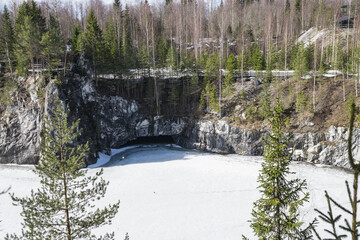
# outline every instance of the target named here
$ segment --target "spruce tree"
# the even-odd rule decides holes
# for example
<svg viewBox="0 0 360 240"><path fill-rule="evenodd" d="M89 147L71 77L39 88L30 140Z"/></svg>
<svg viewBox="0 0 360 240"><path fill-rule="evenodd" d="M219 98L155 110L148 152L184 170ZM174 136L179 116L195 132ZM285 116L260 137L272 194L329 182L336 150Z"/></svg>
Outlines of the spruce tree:
<svg viewBox="0 0 360 240"><path fill-rule="evenodd" d="M121 50L121 54L123 66L124 69L128 69L134 67L136 62L136 55L135 57L130 31L131 33L130 12L129 8L126 4L125 9L122 17L123 19L123 29L122 33Z"/></svg>
<svg viewBox="0 0 360 240"><path fill-rule="evenodd" d="M1 20L0 37L0 56L4 56L2 57L7 60L7 67L9 68L11 75L12 73L12 64L14 52L14 31L11 23L10 16L10 15L5 4Z"/></svg>
<svg viewBox="0 0 360 240"><path fill-rule="evenodd" d="M174 71L177 67L177 53L174 46L172 45L170 45L170 46L167 53L166 62L166 66L173 69Z"/></svg>
<svg viewBox="0 0 360 240"><path fill-rule="evenodd" d="M104 48L106 53L105 58L105 68L110 69L114 70L118 65L119 67L119 52L118 45L116 37L116 32L114 26L114 24L112 20L111 20L107 23L104 34Z"/></svg>
<svg viewBox="0 0 360 240"><path fill-rule="evenodd" d="M252 46L251 59L251 64L253 69L257 71L259 70L263 70L264 66L264 62L261 51L259 45L255 44Z"/></svg>
<svg viewBox="0 0 360 240"><path fill-rule="evenodd" d="M168 49L167 45L166 40L164 41L162 37L159 37L157 43L157 61L157 67L161 67L160 68L165 66L167 55Z"/></svg>
<svg viewBox="0 0 360 240"><path fill-rule="evenodd" d="M264 119L268 119L271 118L272 114L271 103L271 99L270 84L267 82L266 81L263 85L263 89L260 95L260 103L259 101L260 108L259 113L260 117Z"/></svg>
<svg viewBox="0 0 360 240"><path fill-rule="evenodd" d="M313 51L313 47L312 45L308 46L304 46L304 44L300 44L297 49L296 59L294 68L295 70L295 74L298 78L299 77L303 76L309 72L311 64L311 56Z"/></svg>
<svg viewBox="0 0 360 240"><path fill-rule="evenodd" d="M81 33L81 27L79 23L76 23L74 27L73 27L71 39L71 50L73 54L74 54L78 53L79 49L79 37Z"/></svg>
<svg viewBox="0 0 360 240"><path fill-rule="evenodd" d="M289 148L288 147L289 139L283 131L286 123L286 117L284 114L284 108L277 97L277 104L273 110L273 116L270 120L271 126L271 134L269 134L267 140L263 139L265 143L264 160L258 179L261 198L254 203L254 207L252 212L251 227L254 233L258 238L263 240L300 239L309 239L311 233L309 227L304 230L301 228L303 223L299 221L299 209L304 203L308 201L309 193L305 192L306 188L306 181L296 178L289 179L289 175L294 174L289 170L290 160Z"/></svg>
<svg viewBox="0 0 360 240"><path fill-rule="evenodd" d="M40 57L41 49L41 45L40 43L42 35L38 25L34 24L30 16L25 16L24 23L20 29L17 33L16 37L17 41L17 45L15 48L15 52L17 59L17 68L21 76L27 74L29 64L31 64L34 75L35 70L34 68L35 60Z"/></svg>
<svg viewBox="0 0 360 240"><path fill-rule="evenodd" d="M41 46L42 44L42 54L45 58L47 62L47 64L50 70L51 70L56 67L61 61L62 54L64 53L65 49L64 50L65 46L64 43L60 34L60 26L58 21L54 15L50 13L49 25L49 29L46 33L42 35Z"/></svg>
<svg viewBox="0 0 360 240"><path fill-rule="evenodd" d="M85 34L85 44L86 42L85 51L87 56L91 59L94 70L95 78L97 77L97 71L101 64L103 59L102 58L102 54L103 54L102 50L103 44L102 32L99 26L93 9L90 9L89 15L87 19L87 22Z"/></svg>
<svg viewBox="0 0 360 240"><path fill-rule="evenodd" d="M13 201L18 205L22 206L22 215L24 218L23 228L20 236L14 235L8 235L6 239L64 239L68 240L83 239L104 239L103 237L97 238L91 234L91 230L105 224L109 224L117 212L119 207L119 202L101 209L94 209L94 201L101 199L105 195L108 183L101 178L103 171L102 169L94 175L88 175L86 169L81 169L85 164L84 160L89 150L88 143L74 146L74 142L81 132L78 130L79 120L71 124L68 124L68 113L64 111L59 102L57 102L57 107L53 107L53 113L48 116L43 127L43 137L41 143L42 158L34 171L40 178L41 187L35 191L33 189L29 197L20 198L12 195ZM105 239L113 239L113 234L107 234Z"/></svg>
<svg viewBox="0 0 360 240"><path fill-rule="evenodd" d="M29 64L31 63L34 72L34 64L40 57L41 49L41 45L40 43L42 36L46 29L46 25L45 20L42 16L41 10L33 0L27 2L23 2L19 8L17 16L15 20L15 32L16 46L14 46L17 63L17 68L20 75L26 74L28 69Z"/></svg>
<svg viewBox="0 0 360 240"><path fill-rule="evenodd" d="M236 60L234 55L232 54L230 54L226 62L226 72L227 70L223 83L223 88L222 86L223 91L222 92L223 96L226 96L230 94L234 91L234 72L236 68Z"/></svg>
<svg viewBox="0 0 360 240"><path fill-rule="evenodd" d="M203 91L201 95L200 104L200 109L204 108L204 106L207 110L214 111L218 111L219 107L217 95L217 90L214 85L213 82L216 80L218 71L218 55L216 54L212 54L214 55L208 57L206 63L206 65L204 71L204 82Z"/></svg>

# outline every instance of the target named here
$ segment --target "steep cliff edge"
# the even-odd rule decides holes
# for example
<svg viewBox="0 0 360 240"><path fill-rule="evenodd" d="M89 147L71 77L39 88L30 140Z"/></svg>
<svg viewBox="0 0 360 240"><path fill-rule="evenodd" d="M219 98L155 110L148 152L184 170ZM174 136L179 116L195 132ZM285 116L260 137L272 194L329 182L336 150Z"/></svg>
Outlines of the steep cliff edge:
<svg viewBox="0 0 360 240"><path fill-rule="evenodd" d="M266 130L247 130L233 125L223 120L202 120L182 114L178 116L156 116L149 110L147 105L131 99L125 99L115 94L107 94L101 93L94 80L87 77L77 75L71 78L65 79L61 85L57 85L54 80L47 83L43 91L39 92L39 79L35 80L31 77L18 79L20 87L12 93L12 103L1 109L0 122L0 163L34 164L39 160L42 119L50 111L56 99L60 99L62 103L70 112L69 116L72 121L80 118L80 126L83 130L79 142L90 142L91 152L88 163L96 162L97 152L108 152L112 148L118 148L130 141L141 137L164 136L172 136L175 142L184 147L220 153L234 153L246 155L261 155L263 151L263 145L261 137L266 135ZM346 141L348 134L347 128L331 126L327 131L320 131L304 133L293 133L293 156L296 160L347 167L347 154ZM355 131L354 153L358 160L360 156L360 130Z"/></svg>

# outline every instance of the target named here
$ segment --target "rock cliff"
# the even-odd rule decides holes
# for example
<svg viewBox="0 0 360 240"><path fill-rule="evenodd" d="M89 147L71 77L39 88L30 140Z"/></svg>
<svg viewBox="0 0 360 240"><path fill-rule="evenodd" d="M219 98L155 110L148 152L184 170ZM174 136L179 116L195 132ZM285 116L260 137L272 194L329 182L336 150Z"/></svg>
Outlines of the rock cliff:
<svg viewBox="0 0 360 240"><path fill-rule="evenodd" d="M64 107L70 112L69 116L72 121L80 118L80 126L83 130L78 141L82 143L88 141L92 151L87 163L96 162L97 152L108 152L112 148L118 148L130 141L141 137L164 136L172 136L176 143L186 148L196 149L220 153L234 153L246 155L261 155L263 151L263 144L260 137L267 135L265 130L253 130L239 129L222 120L215 121L205 120L198 120L191 117L161 116L155 116L149 113L145 106L134 100L125 99L119 96L102 94L97 90L95 81L86 77L77 75L67 79L59 86L52 81L46 84L44 91L39 94L39 79L23 78L18 80L21 87L12 93L13 102L5 107L1 108L0 117L0 163L35 164L40 158L40 143L42 120L50 111L56 99L60 99ZM347 143L348 129L332 126L325 132L295 133L291 145L293 149L293 158L297 160L318 163L347 167ZM354 153L357 159L360 159L360 130L356 130L354 140Z"/></svg>

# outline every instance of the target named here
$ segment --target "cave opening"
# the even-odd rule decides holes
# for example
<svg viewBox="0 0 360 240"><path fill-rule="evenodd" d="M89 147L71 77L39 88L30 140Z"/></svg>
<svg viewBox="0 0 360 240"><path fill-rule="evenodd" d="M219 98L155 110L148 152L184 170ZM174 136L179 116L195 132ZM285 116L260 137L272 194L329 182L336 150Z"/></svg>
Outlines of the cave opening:
<svg viewBox="0 0 360 240"><path fill-rule="evenodd" d="M164 135L160 136L156 136L138 137L137 139L130 141L123 145L121 146L123 147L135 145L139 145L154 144L175 144L174 138L170 135Z"/></svg>

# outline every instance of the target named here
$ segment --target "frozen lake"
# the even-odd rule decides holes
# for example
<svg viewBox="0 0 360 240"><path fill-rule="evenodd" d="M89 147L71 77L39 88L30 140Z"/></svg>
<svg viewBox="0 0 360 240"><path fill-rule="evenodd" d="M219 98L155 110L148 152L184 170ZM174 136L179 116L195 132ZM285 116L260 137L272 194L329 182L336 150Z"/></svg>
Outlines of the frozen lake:
<svg viewBox="0 0 360 240"><path fill-rule="evenodd" d="M216 240L223 239L230 240L241 239L242 234L252 238L251 230L247 221L251 218L252 203L259 198L257 178L261 165L262 157L247 157L235 155L224 155L205 153L163 146L148 147L132 149L114 156L111 161L104 166L104 178L110 182L106 196L98 206L102 206L115 202L120 198L120 209L112 224L98 229L93 233L115 232L116 239L123 239L127 231L131 239L136 240ZM352 175L342 170L326 167L298 163L294 163L290 169L296 172L298 177L307 179L310 196L310 201L302 210L302 216L305 221L312 219L316 216L313 208L327 209L323 190L328 190L329 194L335 198L346 197L342 203L347 203L345 180L352 182ZM30 193L31 188L38 188L39 180L32 171L33 166L0 165L0 190L12 186L10 191L19 196L24 196ZM0 239L4 237L6 233L20 232L22 220L20 214L22 208L13 206L9 194L0 195ZM99 169L94 168L89 170L90 175Z"/></svg>

